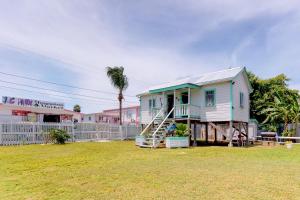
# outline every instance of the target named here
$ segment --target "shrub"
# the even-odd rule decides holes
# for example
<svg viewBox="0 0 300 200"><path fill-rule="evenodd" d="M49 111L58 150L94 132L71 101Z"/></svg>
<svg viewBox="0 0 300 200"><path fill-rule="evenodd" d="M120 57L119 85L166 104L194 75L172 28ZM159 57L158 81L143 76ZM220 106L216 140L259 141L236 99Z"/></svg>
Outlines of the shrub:
<svg viewBox="0 0 300 200"><path fill-rule="evenodd" d="M67 132L65 130L57 129L53 129L51 130L50 131L50 137L53 142L54 140L54 143L59 144L65 144L65 143L70 137L69 133L68 135Z"/></svg>
<svg viewBox="0 0 300 200"><path fill-rule="evenodd" d="M176 126L175 135L179 137L184 137L189 135L189 129L186 124L180 123L176 124Z"/></svg>
<svg viewBox="0 0 300 200"><path fill-rule="evenodd" d="M277 132L277 128L276 125L268 124L266 124L263 128L267 131L273 132Z"/></svg>
<svg viewBox="0 0 300 200"><path fill-rule="evenodd" d="M287 137L294 137L296 134L296 130L294 129L290 129L292 130L285 130L282 134L282 136Z"/></svg>

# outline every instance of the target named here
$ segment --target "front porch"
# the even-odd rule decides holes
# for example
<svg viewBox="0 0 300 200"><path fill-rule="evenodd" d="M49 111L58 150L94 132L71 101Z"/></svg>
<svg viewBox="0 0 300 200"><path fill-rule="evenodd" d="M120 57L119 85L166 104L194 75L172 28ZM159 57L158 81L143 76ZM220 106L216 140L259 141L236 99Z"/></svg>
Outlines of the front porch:
<svg viewBox="0 0 300 200"><path fill-rule="evenodd" d="M195 93L199 91L200 86L192 84L184 84L174 87L169 87L156 90L150 90L150 94L154 96L161 95L160 104L161 105L157 105L156 102L149 102L149 107L151 108L152 116L155 116L159 110L163 109L163 111L168 118L177 119L200 119L201 115L201 109L199 99L197 101L198 94ZM196 98L194 100L192 96Z"/></svg>

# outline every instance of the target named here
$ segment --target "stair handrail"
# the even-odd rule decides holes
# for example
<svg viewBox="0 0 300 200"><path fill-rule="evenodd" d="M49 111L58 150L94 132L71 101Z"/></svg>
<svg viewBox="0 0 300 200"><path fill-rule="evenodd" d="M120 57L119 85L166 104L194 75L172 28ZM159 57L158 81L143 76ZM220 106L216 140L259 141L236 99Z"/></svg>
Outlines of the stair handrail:
<svg viewBox="0 0 300 200"><path fill-rule="evenodd" d="M152 136L154 137L152 138L154 138L156 134L163 125L165 122L169 117L174 110L175 108L175 106L174 106L164 119L155 131Z"/></svg>
<svg viewBox="0 0 300 200"><path fill-rule="evenodd" d="M146 133L146 132L154 122L157 117L163 112L164 108L163 106L158 113L156 115L146 127L141 133L140 135L142 136L142 135Z"/></svg>

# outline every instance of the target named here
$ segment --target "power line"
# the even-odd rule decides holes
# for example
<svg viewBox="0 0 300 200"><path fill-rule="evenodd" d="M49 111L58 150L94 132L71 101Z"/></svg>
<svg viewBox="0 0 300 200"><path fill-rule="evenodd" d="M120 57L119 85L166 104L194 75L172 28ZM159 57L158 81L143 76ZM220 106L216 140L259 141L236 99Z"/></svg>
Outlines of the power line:
<svg viewBox="0 0 300 200"><path fill-rule="evenodd" d="M73 97L64 96L60 95L52 94L36 91L29 90L18 88L11 87L7 86L4 86L0 85L0 87L4 88L17 90L22 91L28 92L31 93L38 93L44 95L54 96L64 98L68 98L73 100L75 99L84 100L88 102L94 102L103 103L107 103L109 102L105 102L98 100L94 100L82 98L76 97L75 98Z"/></svg>
<svg viewBox="0 0 300 200"><path fill-rule="evenodd" d="M66 87L79 89L84 90L95 92L102 93L118 95L117 93L110 92L99 90L92 89L86 88L75 86L70 85L66 84L52 82L50 81L46 81L39 79L32 78L25 76L18 75L4 72L0 72L0 74L4 74L4 75L16 77L30 80L34 81L41 82L49 84L62 86ZM137 96L129 95L125 95L124 96L131 97L135 97Z"/></svg>
<svg viewBox="0 0 300 200"><path fill-rule="evenodd" d="M0 81L1 82L2 82L16 85L28 87L38 89L46 90L60 93L64 94L68 94L72 95L85 97L90 98L102 100L113 101L119 101L115 99L104 98L101 98L92 96L79 94L75 93L64 92L57 90L40 87L32 86L31 85L18 83L12 82L1 80ZM132 101L127 101L125 102L132 103L137 103Z"/></svg>

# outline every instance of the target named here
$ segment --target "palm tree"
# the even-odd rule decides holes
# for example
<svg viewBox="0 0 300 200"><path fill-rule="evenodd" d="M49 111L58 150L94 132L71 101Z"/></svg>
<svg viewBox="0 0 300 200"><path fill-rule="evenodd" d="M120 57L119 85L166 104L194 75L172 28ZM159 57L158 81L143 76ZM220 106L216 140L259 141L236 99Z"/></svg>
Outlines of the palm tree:
<svg viewBox="0 0 300 200"><path fill-rule="evenodd" d="M275 123L280 121L284 122L284 132L288 132L288 123L292 123L297 127L300 117L300 109L298 101L298 97L295 95L287 95L283 93L277 92L274 95L274 102L267 103L267 104L262 106L262 111L259 113L267 116L267 117L263 123L265 123L264 124L268 122L271 124L275 124Z"/></svg>
<svg viewBox="0 0 300 200"><path fill-rule="evenodd" d="M79 112L80 113L81 112L81 108L80 105L76 104L75 106L74 104L73 111L75 112Z"/></svg>
<svg viewBox="0 0 300 200"><path fill-rule="evenodd" d="M114 87L119 90L118 91L119 111L120 126L121 124L122 126L122 100L124 99L123 92L123 91L127 89L128 85L128 79L126 75L124 75L124 69L121 65L120 67L107 67L106 70L107 75L110 79L113 86Z"/></svg>
<svg viewBox="0 0 300 200"><path fill-rule="evenodd" d="M292 118L292 122L294 127L293 127L296 132L297 132L298 125L300 120L300 108L299 101L297 96L293 96L291 97L293 100L290 105Z"/></svg>

